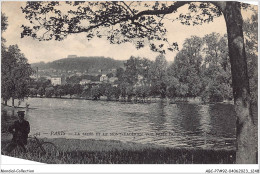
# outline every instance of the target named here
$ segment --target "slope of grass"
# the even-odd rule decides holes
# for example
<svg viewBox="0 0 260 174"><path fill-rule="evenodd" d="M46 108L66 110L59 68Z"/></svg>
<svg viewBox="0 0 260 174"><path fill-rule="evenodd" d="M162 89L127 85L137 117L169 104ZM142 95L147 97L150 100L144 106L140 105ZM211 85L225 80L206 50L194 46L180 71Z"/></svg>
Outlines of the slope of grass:
<svg viewBox="0 0 260 174"><path fill-rule="evenodd" d="M41 153L35 153L30 151L31 147L29 142L27 147L28 151L27 153L23 153L16 150L9 154L11 156L40 162L44 163L55 164L230 164L235 163L235 151L225 150L215 150L195 149L191 149L171 148L152 145L146 145L134 143L124 143L119 141L95 140L90 139L86 140L58 139L44 139L44 141L49 141L54 143L59 149L59 153L57 154L42 155ZM2 147L6 146L9 141L2 141Z"/></svg>

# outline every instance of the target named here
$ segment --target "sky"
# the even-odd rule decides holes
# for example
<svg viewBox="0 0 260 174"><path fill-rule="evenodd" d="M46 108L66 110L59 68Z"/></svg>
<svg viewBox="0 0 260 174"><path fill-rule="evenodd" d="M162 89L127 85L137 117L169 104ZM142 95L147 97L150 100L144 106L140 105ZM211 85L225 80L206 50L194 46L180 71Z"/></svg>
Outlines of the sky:
<svg viewBox="0 0 260 174"><path fill-rule="evenodd" d="M90 41L86 40L86 33L84 33L69 35L64 41L39 41L30 37L20 38L22 30L21 25L28 23L25 18L21 10L21 6L25 6L25 2L10 1L2 2L1 6L3 14L4 12L8 18L8 28L3 34L3 36L7 41L6 45L12 45L17 44L28 60L29 63L34 63L42 61L48 62L67 57L68 55L87 56L99 56L110 57L119 60L126 60L130 58L130 56L136 56L145 57L151 60L155 60L159 53L152 52L148 45L138 51L132 43L120 44L111 45L105 38L95 38ZM165 25L168 31L167 36L170 42L177 42L180 49L185 39L193 35L202 37L207 34L214 32L220 33L223 36L226 32L226 27L223 16L220 16L210 23L196 26L188 26L180 24L178 21L173 22L169 20L165 20ZM177 51L172 52L168 51L165 56L168 61L173 61ZM174 18L174 14L166 15L167 18ZM183 7L177 10L185 12L183 11L187 8ZM243 13L243 17L250 16L246 13Z"/></svg>

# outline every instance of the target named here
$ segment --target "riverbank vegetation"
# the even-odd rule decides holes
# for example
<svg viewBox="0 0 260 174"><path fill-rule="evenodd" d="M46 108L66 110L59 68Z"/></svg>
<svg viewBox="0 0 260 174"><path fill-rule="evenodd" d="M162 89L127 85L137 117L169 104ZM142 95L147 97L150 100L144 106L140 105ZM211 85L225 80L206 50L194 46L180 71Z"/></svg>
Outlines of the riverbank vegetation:
<svg viewBox="0 0 260 174"><path fill-rule="evenodd" d="M42 78L32 83L27 94L32 97L54 97L61 98L65 96L69 96L69 98L81 98L97 100L104 97L108 100L133 101L149 102L153 98L167 98L174 101L187 101L193 97L205 103L214 102L231 101L233 98L232 91L231 68L228 54L227 35L222 36L216 33L212 33L201 37L193 36L186 39L181 50L180 50L170 65L162 54L156 57L155 62L146 58L132 57L126 61L123 68L118 68L114 74L112 73L107 74L108 78L114 76L116 80L112 84L107 81L95 82L83 85L79 84L79 80L72 80L77 77L69 77L66 84L53 86L50 81ZM246 43L246 48L248 55L248 70L250 81L252 103L256 105L257 99L257 64L252 62L257 62L257 53L253 45L253 41L248 39ZM249 38L256 37L256 31L249 31L250 26L257 24L256 16L252 16L252 20L247 20L244 25L245 31Z"/></svg>

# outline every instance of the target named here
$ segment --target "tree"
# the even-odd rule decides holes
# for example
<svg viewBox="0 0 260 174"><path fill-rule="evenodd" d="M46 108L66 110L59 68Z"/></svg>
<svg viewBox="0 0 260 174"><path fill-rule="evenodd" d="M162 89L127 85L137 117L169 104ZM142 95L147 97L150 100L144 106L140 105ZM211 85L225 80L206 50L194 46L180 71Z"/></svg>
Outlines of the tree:
<svg viewBox="0 0 260 174"><path fill-rule="evenodd" d="M204 42L204 47L203 51L205 55L204 63L203 63L201 76L202 82L202 87L203 91L201 95L204 101L219 102L223 101L225 99L232 99L230 92L231 90L231 72L228 53L227 40L226 36L222 37L216 33L212 33L207 35L203 38Z"/></svg>
<svg viewBox="0 0 260 174"><path fill-rule="evenodd" d="M91 96L93 100L96 100L101 99L99 98L103 95L102 94L99 87L97 86L95 86L91 88Z"/></svg>
<svg viewBox="0 0 260 174"><path fill-rule="evenodd" d="M1 34L3 34L3 32L7 29L8 25L8 19L4 13L1 13ZM4 44L5 44L6 41L5 38L4 39L1 35L1 48L2 52L5 51L6 48Z"/></svg>
<svg viewBox="0 0 260 174"><path fill-rule="evenodd" d="M1 13L1 33L2 35L5 30L6 30L8 25L7 18L4 13ZM1 34L1 60L4 56L7 56L7 53L5 43L6 41L2 36ZM1 95L4 101L5 105L7 105L7 102L9 98L8 96L10 96L10 94L6 92L9 92L7 89L4 94L3 91L3 86L1 86L2 88Z"/></svg>
<svg viewBox="0 0 260 174"><path fill-rule="evenodd" d="M82 79L80 78L82 77L77 76L73 75L75 76L68 77L66 80L67 83L74 84L79 84Z"/></svg>
<svg viewBox="0 0 260 174"><path fill-rule="evenodd" d="M72 85L70 84L66 84L62 86L63 88L63 92L64 90L65 95L70 95L70 99L74 93L75 95L75 92Z"/></svg>
<svg viewBox="0 0 260 174"><path fill-rule="evenodd" d="M74 94L80 95L83 91L83 89L82 85L78 84L74 84L72 88L73 88Z"/></svg>
<svg viewBox="0 0 260 174"><path fill-rule="evenodd" d="M227 28L228 44L232 75L232 84L235 108L237 119L237 153L236 157L237 163L256 163L256 149L255 142L256 138L254 133L255 125L253 121L251 109L249 81L247 70L246 56L243 31L243 21L241 13L241 7L248 7L248 5L239 2L231 1L218 1L200 2L180 1L168 3L159 2L149 3L135 2L139 5L132 6L132 2L126 2L122 1L118 2L67 2L68 5L75 6L68 11L64 13L56 7L62 2L27 2L27 6L23 8L23 12L34 27L23 25L22 37L27 36L31 36L40 40L51 40L49 39L62 40L69 34L86 32L89 39L95 36L99 37L106 36L111 44L118 44L132 41L133 39L140 38L136 43L137 48L143 47L144 39L151 41L150 48L161 53L165 53L165 49L172 50L176 44L162 44L156 45L156 41L163 41L167 43L166 33L167 31L163 24L163 19L167 14L174 13L181 7L186 6L188 10L187 14L180 14L178 20L185 25L195 25L213 21L214 17L224 16ZM103 34L100 29L107 27L107 33ZM171 46L166 49L166 45ZM40 30L45 31L37 33ZM193 15L197 16L194 19Z"/></svg>
<svg viewBox="0 0 260 174"><path fill-rule="evenodd" d="M29 93L31 97L32 97L36 96L37 98L37 89L33 88L29 88Z"/></svg>
<svg viewBox="0 0 260 174"><path fill-rule="evenodd" d="M41 87L37 90L37 94L41 96L39 97L43 97L43 96L45 92L44 88L42 87Z"/></svg>
<svg viewBox="0 0 260 174"><path fill-rule="evenodd" d="M180 83L188 87L188 89L187 94L183 95L183 94L180 96L192 97L196 97L200 95L202 89L201 78L201 72L202 58L201 51L203 44L203 43L202 39L196 36L193 36L190 38L185 39L183 46L183 49L179 51L174 60L174 63L169 67L168 71L168 75L178 79L179 83Z"/></svg>
<svg viewBox="0 0 260 174"><path fill-rule="evenodd" d="M125 83L127 82L123 82L119 84L119 88L121 93L121 97L125 100L127 95L127 87L131 84Z"/></svg>
<svg viewBox="0 0 260 174"><path fill-rule="evenodd" d="M57 98L59 95L60 99L63 94L64 96L64 91L62 87L63 86L57 85L59 86L55 86L54 94Z"/></svg>
<svg viewBox="0 0 260 174"><path fill-rule="evenodd" d="M41 77L36 81L37 87L38 88L43 87L44 91L46 87L50 85L51 85L51 81L45 78L45 77Z"/></svg>
<svg viewBox="0 0 260 174"><path fill-rule="evenodd" d="M53 87L49 87L45 89L45 97L47 98L51 98L54 94L54 88Z"/></svg>
<svg viewBox="0 0 260 174"><path fill-rule="evenodd" d="M133 96L134 96L134 90L133 86L130 85L126 87L126 91L127 101L131 101Z"/></svg>
<svg viewBox="0 0 260 174"><path fill-rule="evenodd" d="M133 84L137 83L138 79L138 68L140 61L140 57L136 58L132 56L131 56L124 65L126 68L124 75L124 80L128 83L132 85L135 85Z"/></svg>
<svg viewBox="0 0 260 174"><path fill-rule="evenodd" d="M119 81L123 79L123 81L128 83L132 85L134 85L139 81L139 77L142 77L142 81L145 83L149 84L150 82L150 72L152 61L149 60L145 58L135 57L131 56L124 65L126 70L124 71L123 75L119 75L118 73L119 79L120 77ZM123 72L123 70L119 69L119 72Z"/></svg>
<svg viewBox="0 0 260 174"><path fill-rule="evenodd" d="M204 51L206 55L205 59L205 63L209 65L210 66L214 65L218 65L219 64L219 60L220 56L219 57L220 51L219 47L223 46L219 44L218 44L220 36L220 34L216 33L212 33L210 34L205 36L203 39L205 41L206 45L204 49Z"/></svg>
<svg viewBox="0 0 260 174"><path fill-rule="evenodd" d="M162 97L160 98L165 98L166 96L166 88L165 81L167 65L167 62L164 55L160 54L160 55L156 57L155 61L152 66L150 71L150 75L152 83L152 90L151 92L155 95L159 94Z"/></svg>
<svg viewBox="0 0 260 174"><path fill-rule="evenodd" d="M12 45L8 47L8 50L4 51L2 55L1 73L2 77L1 79L2 95L3 100L6 101L10 99L11 97L12 101L12 106L14 106L14 101L15 99L22 100L29 94L29 89L28 87L31 80L30 76L32 75L33 71L31 67L27 62L27 60L21 52L17 45Z"/></svg>
<svg viewBox="0 0 260 174"><path fill-rule="evenodd" d="M114 95L113 91L113 87L111 85L107 85L105 88L105 90L104 94L107 98L108 101L112 100L113 95Z"/></svg>
<svg viewBox="0 0 260 174"><path fill-rule="evenodd" d="M121 91L119 87L115 86L113 88L113 93L116 100L118 101L121 94Z"/></svg>
<svg viewBox="0 0 260 174"><path fill-rule="evenodd" d="M166 93L167 97L171 98L169 99L176 97L177 97L178 93L177 95L177 91L179 84L179 80L173 76L169 76L168 74L167 78L168 76L167 83L167 89Z"/></svg>
<svg viewBox="0 0 260 174"><path fill-rule="evenodd" d="M120 83L123 82L124 78L124 69L120 67L121 68L117 68L116 71L116 75L115 75L118 79L118 80Z"/></svg>

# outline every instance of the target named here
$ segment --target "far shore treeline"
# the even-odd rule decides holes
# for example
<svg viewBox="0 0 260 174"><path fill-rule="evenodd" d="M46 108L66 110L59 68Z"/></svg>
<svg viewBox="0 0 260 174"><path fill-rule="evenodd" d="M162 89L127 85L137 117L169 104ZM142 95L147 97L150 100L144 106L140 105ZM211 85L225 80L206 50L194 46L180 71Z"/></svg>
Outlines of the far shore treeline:
<svg viewBox="0 0 260 174"><path fill-rule="evenodd" d="M110 82L95 83L95 82L83 85L79 84L80 80L84 79L85 75L79 76L73 76L66 79L66 84L53 86L49 80L41 78L37 81L32 81L28 92L28 96L35 97L57 97L68 96L75 98L81 98L99 100L103 95L108 100L117 100L130 101L135 100L146 102L152 97L166 98L184 101L188 98L200 98L202 102L221 102L225 100L233 100L232 92L231 69L229 61L226 36L221 36L215 32L202 38L195 36L186 39L182 48L176 56L172 64L168 64L163 54L156 57L155 62L145 58L135 57L131 57L124 63L124 67L117 68L115 72L106 74L107 78L116 77L116 81ZM252 62L257 62L257 55L250 53L248 56L248 67L253 101L256 102L257 96L256 87L257 89L257 65ZM93 75L92 79L96 79Z"/></svg>
<svg viewBox="0 0 260 174"><path fill-rule="evenodd" d="M106 80L99 82L99 77L88 75L76 75L66 78L66 82L62 85L52 85L50 80L41 77L36 79L30 78L33 73L33 71L26 59L17 46L12 46L6 47L4 38L2 38L2 94L1 96L6 105L8 99L15 99L22 100L26 97L44 97L48 98L55 97L60 98L65 97L98 100L104 96L107 100L118 100L129 101L136 100L144 102L148 101L150 97L165 98L184 101L188 98L198 98L203 102L221 102L225 100L233 100L231 71L226 34L223 36L217 33L211 33L203 37L193 36L185 40L181 50L177 54L172 63L168 63L163 54L158 55L154 62L147 58L135 57L131 57L125 62L123 66L116 69L116 71L105 74L107 79L114 78L113 82ZM257 30L251 30L252 26L257 24L257 13L244 22L244 29L246 41L246 47L248 68L248 72L250 80L251 96L254 105L257 101L257 49L254 45L257 40ZM2 25L2 32L6 29L7 25L7 18L2 14L2 23L6 25ZM89 77L91 83L81 84L79 81Z"/></svg>

